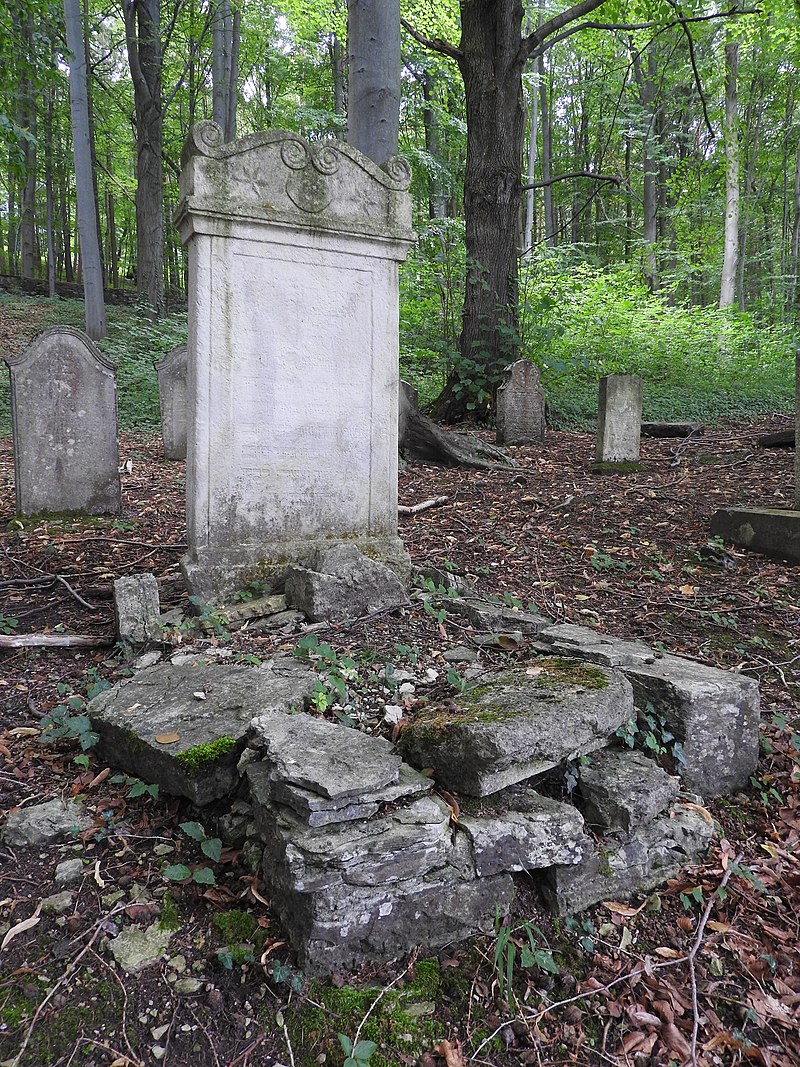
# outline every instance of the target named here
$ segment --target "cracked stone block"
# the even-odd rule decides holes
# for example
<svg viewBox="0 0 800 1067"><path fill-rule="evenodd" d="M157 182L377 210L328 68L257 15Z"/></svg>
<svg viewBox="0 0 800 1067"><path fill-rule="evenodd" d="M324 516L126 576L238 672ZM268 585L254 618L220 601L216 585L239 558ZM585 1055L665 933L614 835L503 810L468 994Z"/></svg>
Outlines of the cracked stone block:
<svg viewBox="0 0 800 1067"><path fill-rule="evenodd" d="M113 599L119 639L133 645L141 645L160 640L163 634L160 617L160 604L157 580L153 574L149 573L116 579L113 584Z"/></svg>
<svg viewBox="0 0 800 1067"><path fill-rule="evenodd" d="M312 621L337 620L357 617L408 604L409 600L404 587L397 575L384 564L366 557L353 545L340 544L317 551L311 567L292 566L287 569L285 590L288 603L301 611Z"/></svg>
<svg viewBox="0 0 800 1067"><path fill-rule="evenodd" d="M648 892L671 877L706 850L713 839L714 827L696 808L677 803L670 812L636 829L628 838L621 841L607 839L598 843L577 865L553 867L543 874L542 890L549 907L559 915L571 915L604 900L628 898L636 894Z"/></svg>
<svg viewBox="0 0 800 1067"><path fill-rule="evenodd" d="M654 819L668 809L676 797L680 787L678 779L670 775L643 753L609 748L591 755L588 763L579 769L579 788L584 804L583 809L587 825L605 830L621 830L627 832Z"/></svg>
<svg viewBox="0 0 800 1067"><path fill-rule="evenodd" d="M711 667L686 658L659 654L641 643L617 640L584 627L567 625L549 627L539 635L540 643L552 652L578 657L602 665L619 667L632 684L636 707L644 709L649 702L664 719L683 747L686 760L680 776L689 788L705 796L727 793L746 787L757 763L760 696L757 679Z"/></svg>
<svg viewBox="0 0 800 1067"><path fill-rule="evenodd" d="M68 841L89 828L93 820L83 813L78 802L71 800L64 803L60 798L45 803L17 810L9 814L3 833L3 839L9 847L31 847L49 844L59 841Z"/></svg>
<svg viewBox="0 0 800 1067"><path fill-rule="evenodd" d="M465 617L474 629L492 632L516 630L526 634L536 634L551 625L551 621L539 615L515 609L506 605L494 604L478 596L457 596L442 601L442 605L447 611Z"/></svg>
<svg viewBox="0 0 800 1067"><path fill-rule="evenodd" d="M148 782L156 782L164 792L185 796L200 806L227 795L239 780L238 763L246 745L250 720L269 711L287 715L293 707L304 707L310 702L317 678L314 671L290 657L276 658L269 670L238 665L208 663L202 657L189 657L181 663L163 663L140 671L95 697L86 708L99 739L97 750L100 759Z"/></svg>
<svg viewBox="0 0 800 1067"><path fill-rule="evenodd" d="M477 875L483 877L503 872L518 872L547 867L557 864L566 865L579 862L591 841L584 832L582 816L574 806L542 796L530 789L516 787L496 793L486 800L466 802L459 817L459 825L467 834L471 841Z"/></svg>
<svg viewBox="0 0 800 1067"><path fill-rule="evenodd" d="M430 705L403 731L399 744L405 760L418 768L433 768L437 783L454 792L474 796L491 794L556 766L562 762L605 746L616 730L634 714L631 685L619 672L568 660L544 658L534 667L484 675L476 684L446 704Z"/></svg>

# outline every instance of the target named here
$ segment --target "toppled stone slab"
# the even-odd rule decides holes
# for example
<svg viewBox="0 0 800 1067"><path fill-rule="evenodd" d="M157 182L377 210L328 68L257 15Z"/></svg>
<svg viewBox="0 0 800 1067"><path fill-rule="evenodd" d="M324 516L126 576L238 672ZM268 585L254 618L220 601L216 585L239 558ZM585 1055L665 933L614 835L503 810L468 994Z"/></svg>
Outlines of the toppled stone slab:
<svg viewBox="0 0 800 1067"><path fill-rule="evenodd" d="M584 815L589 826L606 830L620 830L628 832L656 818L670 807L679 790L679 782L643 753L609 748L592 755L587 763L579 769L579 788L584 804Z"/></svg>
<svg viewBox="0 0 800 1067"><path fill-rule="evenodd" d="M665 720L683 747L685 761L680 776L689 788L705 796L735 791L747 785L757 763L760 698L758 681L747 676L707 666L686 658L660 654L638 642L618 641L587 628L567 625L550 627L539 634L540 648L621 669L633 686L635 705L644 710L649 702Z"/></svg>
<svg viewBox="0 0 800 1067"><path fill-rule="evenodd" d="M328 798L274 776L271 765L259 762L250 764L247 771L251 793L256 804L265 805L273 801L286 806L309 827L317 827L369 818L377 813L384 804L398 802L430 792L433 784L431 779L415 771L406 764L400 764L398 781L374 790L366 788L360 796L348 798Z"/></svg>
<svg viewBox="0 0 800 1067"><path fill-rule="evenodd" d="M88 829L92 824L92 820L82 812L79 804L73 800L65 802L59 799L12 812L8 817L3 833L3 838L9 847L33 847L67 840Z"/></svg>
<svg viewBox="0 0 800 1067"><path fill-rule="evenodd" d="M800 510L769 508L759 508L737 509L731 508L718 510L711 519L710 532L739 547L771 557L794 563L800 563Z"/></svg>
<svg viewBox="0 0 800 1067"><path fill-rule="evenodd" d="M301 968L311 976L360 967L367 960L390 960L420 946L427 952L492 929L497 915L505 915L513 898L514 886L510 874L465 881L461 871L448 866L423 877L372 887L337 886L323 893L305 894L282 894L273 898L283 924L298 954Z"/></svg>
<svg viewBox="0 0 800 1067"><path fill-rule="evenodd" d="M508 606L495 604L478 596L449 597L443 604L446 610L466 618L475 629L493 632L512 630L520 631L524 634L537 634L553 623L540 615L514 609Z"/></svg>
<svg viewBox="0 0 800 1067"><path fill-rule="evenodd" d="M459 817L459 825L468 835L472 844L476 873L482 877L504 872L518 872L557 865L567 865L579 862L592 844L583 829L583 818L574 806L544 797L530 789L515 787L495 794L486 801L466 804Z"/></svg>
<svg viewBox="0 0 800 1067"><path fill-rule="evenodd" d="M272 712L287 714L291 708L308 705L317 679L314 671L290 657L276 658L269 670L236 665L210 664L199 656L180 663L164 663L143 670L94 698L86 709L100 738L97 750L101 759L149 782L155 782L167 793L185 796L200 806L226 795L238 781L237 763L246 745L249 724L254 717Z"/></svg>
<svg viewBox="0 0 800 1067"><path fill-rule="evenodd" d="M287 569L285 590L288 603L301 611L312 621L335 620L358 617L409 603L405 588L396 574L385 565L366 557L353 545L339 544L317 551L310 567L293 566Z"/></svg>
<svg viewBox="0 0 800 1067"><path fill-rule="evenodd" d="M542 888L547 904L559 915L574 914L603 900L625 898L655 888L705 851L713 838L713 824L695 808L677 804L670 813L640 827L628 838L622 842L606 840L587 853L578 865L552 867L544 874Z"/></svg>
<svg viewBox="0 0 800 1067"><path fill-rule="evenodd" d="M435 868L444 866L451 846L449 826L450 809L439 797L427 796L413 801L405 807L365 820L317 829L308 828L278 806L256 805L256 825L265 844L264 865L269 872L270 885L289 892L314 893L337 885L356 886L382 886L412 878L419 878Z"/></svg>
<svg viewBox="0 0 800 1067"><path fill-rule="evenodd" d="M702 435L706 431L702 423L688 421L690 422L641 422L641 435L650 438L683 438Z"/></svg>
<svg viewBox="0 0 800 1067"><path fill-rule="evenodd" d="M110 950L115 960L127 975L134 975L157 963L165 953L172 936L172 931L162 929L157 922L144 930L134 926L125 927L110 943Z"/></svg>
<svg viewBox="0 0 800 1067"><path fill-rule="evenodd" d="M113 584L114 606L119 639L133 645L141 645L160 640L163 635L160 617L160 606L158 584L154 574L148 573L116 579Z"/></svg>
<svg viewBox="0 0 800 1067"><path fill-rule="evenodd" d="M281 594L264 596L225 606L224 612L230 625L236 627L255 619L264 619L285 612L287 608L287 601L285 595Z"/></svg>
<svg viewBox="0 0 800 1067"><path fill-rule="evenodd" d="M250 746L259 752L259 758L268 768L273 781L286 783L303 788L318 796L345 804L364 797L398 781L402 759L389 742L308 714L285 715L280 712L272 712L258 716L251 724Z"/></svg>
<svg viewBox="0 0 800 1067"><path fill-rule="evenodd" d="M421 713L401 734L400 747L407 761L418 768L433 767L437 781L447 789L473 796L484 796L524 780L577 755L586 754L606 745L610 736L634 714L631 684L618 672L563 659L542 659L536 666L489 675L445 706L433 705Z"/></svg>

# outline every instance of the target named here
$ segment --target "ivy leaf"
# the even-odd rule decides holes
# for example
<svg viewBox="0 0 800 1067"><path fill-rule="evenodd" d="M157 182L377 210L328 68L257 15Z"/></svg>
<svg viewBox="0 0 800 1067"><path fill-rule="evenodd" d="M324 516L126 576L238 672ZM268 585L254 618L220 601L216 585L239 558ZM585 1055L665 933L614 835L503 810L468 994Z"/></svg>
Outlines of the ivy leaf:
<svg viewBox="0 0 800 1067"><path fill-rule="evenodd" d="M206 885L211 885L215 884L215 876L211 868L203 867L198 869L191 873L192 880L196 883Z"/></svg>
<svg viewBox="0 0 800 1067"><path fill-rule="evenodd" d="M186 822L179 824L181 829L192 839L199 842L205 841L206 837L205 830L200 823L195 821L193 822Z"/></svg>
<svg viewBox="0 0 800 1067"><path fill-rule="evenodd" d="M181 881L191 876L191 872L185 864L175 864L167 867L163 872L164 877L173 881Z"/></svg>
<svg viewBox="0 0 800 1067"><path fill-rule="evenodd" d="M221 840L216 838L207 838L201 842L201 849L203 853L215 862L219 862L221 854L222 844Z"/></svg>

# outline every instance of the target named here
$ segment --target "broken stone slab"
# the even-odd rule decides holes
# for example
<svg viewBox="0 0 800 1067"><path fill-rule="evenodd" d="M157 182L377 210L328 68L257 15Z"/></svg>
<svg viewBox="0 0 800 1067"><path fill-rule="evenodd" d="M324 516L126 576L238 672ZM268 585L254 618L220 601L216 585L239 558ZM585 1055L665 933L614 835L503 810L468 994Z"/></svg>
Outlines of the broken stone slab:
<svg viewBox="0 0 800 1067"><path fill-rule="evenodd" d="M397 781L373 791L365 789L362 794L354 798L344 799L338 798L330 799L279 778L274 778L270 765L261 762L249 764L247 773L251 794L256 804L265 805L272 801L287 807L308 826L317 827L369 818L377 813L383 805L409 799L430 792L433 784L431 779L418 773L406 764L401 764Z"/></svg>
<svg viewBox="0 0 800 1067"><path fill-rule="evenodd" d="M657 765L654 760L639 752L609 748L592 755L579 770L579 790L584 803L583 809L587 825L604 830L619 830L628 832L656 818L670 807L680 788L679 781Z"/></svg>
<svg viewBox="0 0 800 1067"><path fill-rule="evenodd" d="M251 723L250 746L258 752L258 757L268 768L272 779L303 788L321 797L341 802L356 800L398 781L402 759L387 740L304 713L288 715L279 711L259 715Z"/></svg>
<svg viewBox="0 0 800 1067"><path fill-rule="evenodd" d="M744 675L707 666L690 659L655 652L639 642L619 641L584 627L566 625L549 627L538 636L541 646L555 652L619 668L632 683L636 707L645 710L648 702L666 722L682 746L685 761L679 773L689 788L705 796L731 792L746 787L757 763L760 698L758 681Z"/></svg>
<svg viewBox="0 0 800 1067"><path fill-rule="evenodd" d="M158 783L164 792L185 796L200 806L227 795L238 780L237 764L246 744L249 724L254 717L272 712L286 714L294 707L305 707L310 701L317 679L315 672L291 657L276 658L270 669L207 662L199 656L178 664L164 663L143 670L94 698L86 708L99 739L97 749L100 759L146 781Z"/></svg>
<svg viewBox="0 0 800 1067"><path fill-rule="evenodd" d="M557 915L571 915L604 900L626 898L649 891L677 874L682 867L693 861L710 846L714 832L713 822L694 807L676 804L670 813L636 829L628 839L621 842L609 839L601 842L576 865L551 867L543 876L542 891L548 905Z"/></svg>
<svg viewBox="0 0 800 1067"><path fill-rule="evenodd" d="M302 612L312 621L337 620L357 617L409 604L405 589L397 575L384 564L366 557L353 545L339 544L317 551L310 567L291 566L287 569L285 590L288 603Z"/></svg>
<svg viewBox="0 0 800 1067"><path fill-rule="evenodd" d="M160 641L163 636L163 630L160 617L160 606L158 584L154 574L148 573L116 579L113 584L113 594L115 614L119 639L132 645L142 645L155 641Z"/></svg>
<svg viewBox="0 0 800 1067"><path fill-rule="evenodd" d="M109 944L111 953L118 964L127 975L134 975L157 963L165 953L173 932L161 928L157 922L145 929L134 926L125 927Z"/></svg>
<svg viewBox="0 0 800 1067"><path fill-rule="evenodd" d="M264 865L269 868L271 885L290 892L313 893L341 884L353 887L386 885L414 877L421 877L433 869L444 866L452 846L449 826L451 809L437 796L427 796L412 801L407 806L364 820L317 829L308 827L277 805L256 805L256 828L265 844Z"/></svg>
<svg viewBox="0 0 800 1067"><path fill-rule="evenodd" d="M293 947L297 950L302 971L314 976L355 969L368 960L390 960L421 946L425 953L494 928L496 917L506 914L513 898L514 886L510 874L465 881L460 870L446 867L420 878L416 877L392 884L367 887L337 886L320 893L308 894L297 893L276 895L273 900Z"/></svg>
<svg viewBox="0 0 800 1067"><path fill-rule="evenodd" d="M303 612L292 610L281 611L275 614L254 620L250 623L248 629L251 634L259 633L265 630L280 630L291 631L307 620Z"/></svg>
<svg viewBox="0 0 800 1067"><path fill-rule="evenodd" d="M769 508L719 509L711 519L710 532L739 547L771 557L794 563L800 563L800 510Z"/></svg>
<svg viewBox="0 0 800 1067"><path fill-rule="evenodd" d="M34 847L74 838L92 825L92 819L83 813L78 802L71 800L64 803L60 798L12 812L8 817L3 833L3 838L9 847Z"/></svg>
<svg viewBox="0 0 800 1067"><path fill-rule="evenodd" d="M607 745L609 737L634 714L631 685L619 672L564 659L543 659L534 667L484 675L483 679L445 705L432 705L419 714L401 735L400 747L406 761L419 768L431 767L439 784L457 793L478 796L494 793L558 765L563 761Z"/></svg>
<svg viewBox="0 0 800 1067"><path fill-rule="evenodd" d="M263 619L287 611L287 601L285 595L281 594L276 595L264 596L225 606L224 613L230 625L235 627L256 619Z"/></svg>
<svg viewBox="0 0 800 1067"><path fill-rule="evenodd" d="M650 438L683 438L703 435L706 429L700 422L641 422L641 435Z"/></svg>
<svg viewBox="0 0 800 1067"><path fill-rule="evenodd" d="M512 630L518 630L525 634L537 634L543 629L551 625L552 621L539 615L519 610L503 605L494 604L478 596L459 596L449 598L441 604L448 612L452 612L466 618L475 629L493 632Z"/></svg>
<svg viewBox="0 0 800 1067"><path fill-rule="evenodd" d="M584 832L582 816L574 806L545 797L530 789L515 787L495 794L486 800L466 803L459 817L459 825L471 839L477 875L482 877L504 872L518 872L551 866L555 864L566 865L579 862L590 845L590 840Z"/></svg>

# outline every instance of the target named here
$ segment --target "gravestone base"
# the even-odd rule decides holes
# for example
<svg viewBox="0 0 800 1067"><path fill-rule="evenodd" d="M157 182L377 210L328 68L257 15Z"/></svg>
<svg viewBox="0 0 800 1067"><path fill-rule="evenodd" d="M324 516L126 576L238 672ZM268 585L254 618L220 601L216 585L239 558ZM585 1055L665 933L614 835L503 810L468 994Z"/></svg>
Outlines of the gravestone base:
<svg viewBox="0 0 800 1067"><path fill-rule="evenodd" d="M718 510L711 519L710 532L739 547L771 557L794 563L800 563L800 510L770 508L732 509Z"/></svg>
<svg viewBox="0 0 800 1067"><path fill-rule="evenodd" d="M206 549L188 553L181 559L181 568L190 594L204 603L223 603L254 581L268 582L274 586L281 586L287 570L292 566L312 567L318 552L338 544L353 545L366 557L383 563L397 575L404 587L409 584L411 575L410 559L399 536L365 537L354 536L349 538L331 538L316 540L300 539L261 544L231 546L218 549Z"/></svg>

